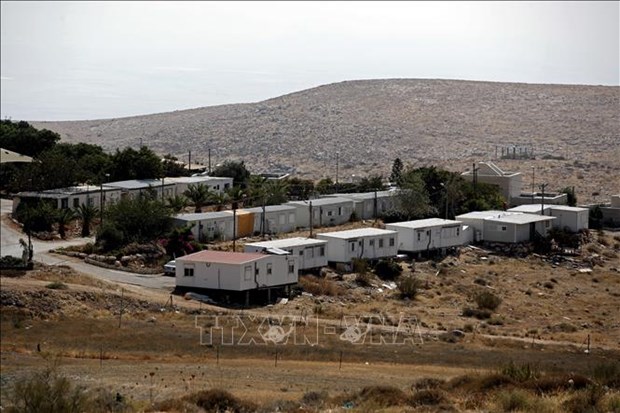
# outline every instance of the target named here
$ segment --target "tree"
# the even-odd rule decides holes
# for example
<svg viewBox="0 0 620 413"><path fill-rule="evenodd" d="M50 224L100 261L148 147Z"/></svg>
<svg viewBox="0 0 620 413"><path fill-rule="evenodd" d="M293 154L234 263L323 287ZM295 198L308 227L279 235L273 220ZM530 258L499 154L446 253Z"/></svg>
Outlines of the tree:
<svg viewBox="0 0 620 413"><path fill-rule="evenodd" d="M230 198L228 194L225 192L214 192L211 198L211 203L215 206L216 210L216 211L220 211L226 207L224 206L230 202Z"/></svg>
<svg viewBox="0 0 620 413"><path fill-rule="evenodd" d="M285 180L268 180L265 184L265 205L276 205L286 203L288 200L288 191L289 183Z"/></svg>
<svg viewBox="0 0 620 413"><path fill-rule="evenodd" d="M92 221L97 215L99 211L96 207L90 205L82 204L75 208L75 213L82 223L82 227L81 236L86 237L90 236L90 225Z"/></svg>
<svg viewBox="0 0 620 413"><path fill-rule="evenodd" d="M309 198L312 193L314 189L314 181L302 179L295 177L288 179L288 197L291 199L300 200L304 200Z"/></svg>
<svg viewBox="0 0 620 413"><path fill-rule="evenodd" d="M59 211L56 215L56 221L58 225L58 231L61 238L64 239L66 235L66 227L69 223L75 219L75 213L73 210L66 208L68 209L63 209Z"/></svg>
<svg viewBox="0 0 620 413"><path fill-rule="evenodd" d="M325 194L332 193L334 188L334 182L330 179L332 178L324 178L320 180L319 180L315 187L316 191L320 194Z"/></svg>
<svg viewBox="0 0 620 413"><path fill-rule="evenodd" d="M230 202L238 207L242 207L245 205L247 197L247 193L245 189L239 186L233 186L226 191L226 194Z"/></svg>
<svg viewBox="0 0 620 413"><path fill-rule="evenodd" d="M176 177L189 176L190 174L189 169L185 169L182 164L179 163L177 158L171 155L172 154L168 154L164 156L162 163L163 172L163 176L170 177Z"/></svg>
<svg viewBox="0 0 620 413"><path fill-rule="evenodd" d="M248 180L250 176L250 172L245 166L244 161L234 161L226 160L223 164L219 165L212 171L212 175L220 177L229 177L233 178L233 184L245 188Z"/></svg>
<svg viewBox="0 0 620 413"><path fill-rule="evenodd" d="M195 208L195 212L198 213L202 212L202 206L208 203L211 198L212 191L208 187L203 184L190 184L184 194L193 204Z"/></svg>
<svg viewBox="0 0 620 413"><path fill-rule="evenodd" d="M176 195L167 199L169 208L174 212L177 213L181 212L188 205L189 201L185 196L181 195Z"/></svg>
<svg viewBox="0 0 620 413"><path fill-rule="evenodd" d="M163 176L163 166L160 158L153 151L143 145L138 151L128 147L121 151L117 149L116 153L112 157L111 180L116 181L135 179L156 179Z"/></svg>
<svg viewBox="0 0 620 413"><path fill-rule="evenodd" d="M400 185L402 177L402 175L404 167L402 162L400 158L396 158L393 162L391 175L390 176L390 181L391 183L395 183L396 185Z"/></svg>
<svg viewBox="0 0 620 413"><path fill-rule="evenodd" d="M380 175L371 175L368 177L363 177L360 181L357 188L358 192L363 192L380 191L386 188L383 183L383 177Z"/></svg>
<svg viewBox="0 0 620 413"><path fill-rule="evenodd" d="M38 130L25 121L13 122L10 120L6 119L0 121L0 147L32 157L36 157L43 152L52 148L60 139L60 135L54 132L45 129Z"/></svg>
<svg viewBox="0 0 620 413"><path fill-rule="evenodd" d="M567 205L569 206L573 206L573 207L577 205L577 198L575 192L574 187L566 187L560 192L567 194Z"/></svg>
<svg viewBox="0 0 620 413"><path fill-rule="evenodd" d="M397 200L397 209L407 220L420 219L435 214L437 210L430 203L429 196L422 179L419 173L414 170L410 169L405 172L401 178L401 185Z"/></svg>

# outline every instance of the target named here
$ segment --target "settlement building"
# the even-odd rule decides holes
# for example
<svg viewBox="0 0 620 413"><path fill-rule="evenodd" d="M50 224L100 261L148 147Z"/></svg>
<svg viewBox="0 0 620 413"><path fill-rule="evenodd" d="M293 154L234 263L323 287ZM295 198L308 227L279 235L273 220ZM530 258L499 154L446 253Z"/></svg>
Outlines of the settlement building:
<svg viewBox="0 0 620 413"><path fill-rule="evenodd" d="M398 250L404 252L413 253L440 249L441 250L462 245L465 239L464 230L462 222L437 218L425 219L386 224L386 229L397 231L399 235L399 243Z"/></svg>
<svg viewBox="0 0 620 413"><path fill-rule="evenodd" d="M551 216L557 218L553 222L553 227L558 228L567 229L573 232L577 232L583 229L587 229L589 224L589 208L572 207L563 205L555 205L529 204L527 205L523 205L509 209L510 212L520 212L532 214Z"/></svg>
<svg viewBox="0 0 620 413"><path fill-rule="evenodd" d="M103 186L118 189L121 191L121 198L134 198L142 194L147 194L150 190L158 199L166 199L174 195L175 185L173 182L169 182L165 179L149 179L131 180L112 182L104 184Z"/></svg>
<svg viewBox="0 0 620 413"><path fill-rule="evenodd" d="M508 202L511 203L512 198L520 195L522 187L522 174L519 172L505 172L492 162L479 162L476 166L477 171L476 176L478 182L488 184L495 185L499 187L501 193ZM474 174L473 170L469 170L461 174L464 179L471 182L474 178Z"/></svg>
<svg viewBox="0 0 620 413"><path fill-rule="evenodd" d="M224 241L232 239L234 227L233 222L233 215L231 211L223 211L219 212L191 213L177 214L173 220L173 225L179 227L192 225L192 232L196 240L203 242L218 240Z"/></svg>
<svg viewBox="0 0 620 413"><path fill-rule="evenodd" d="M183 195L185 191L189 188L189 185L203 185L213 192L217 193L221 193L233 186L233 178L225 177L202 176L180 177L175 177L165 178L165 182L175 183L175 195Z"/></svg>
<svg viewBox="0 0 620 413"><path fill-rule="evenodd" d="M396 197L397 191L376 191L378 192L354 193L347 193L328 195L325 197L336 197L350 199L353 201L355 214L357 218L365 220L381 217L385 212L394 208L396 203Z"/></svg>
<svg viewBox="0 0 620 413"><path fill-rule="evenodd" d="M205 250L176 259L176 286L183 290L194 289L201 289L212 290L216 292L229 292L233 293L245 292L245 300L248 305L251 290L270 290L274 288L290 286L298 282L298 259L290 255L276 255L272 254L229 252Z"/></svg>
<svg viewBox="0 0 620 413"><path fill-rule="evenodd" d="M298 237L296 238L289 238L270 241L251 243L245 244L244 252L262 252L274 248L289 252L293 257L298 257L299 263L299 270L307 270L327 266L328 262L326 250L328 242L326 240Z"/></svg>
<svg viewBox="0 0 620 413"><path fill-rule="evenodd" d="M469 225L473 228L475 235L474 239L477 241L515 243L533 241L537 234L544 237L556 218L554 217L536 215L517 212L499 211L476 211L456 216L456 219Z"/></svg>
<svg viewBox="0 0 620 413"><path fill-rule="evenodd" d="M362 228L353 230L317 234L317 239L327 240L327 257L330 262L348 263L355 258L364 258L372 260L381 258L392 257L397 254L398 242L398 234L396 231L373 228Z"/></svg>
<svg viewBox="0 0 620 413"><path fill-rule="evenodd" d="M268 206L265 206L264 211L262 207L247 208L242 210L242 211L253 214L253 232L258 233L273 234L293 232L296 228L296 215L297 208L289 205L272 205Z"/></svg>
<svg viewBox="0 0 620 413"><path fill-rule="evenodd" d="M87 205L99 208L103 205L108 205L119 200L121 195L121 190L117 188L113 188L106 186L84 185L40 191L30 191L17 193L14 197L12 208L14 214L20 202L36 202L40 200L44 200L57 209L73 209L81 205Z"/></svg>
<svg viewBox="0 0 620 413"><path fill-rule="evenodd" d="M344 224L350 220L354 209L354 204L351 199L336 197L331 198L323 198L306 201L291 201L284 204L296 207L296 224L298 228L309 228L312 221L312 227L319 227ZM312 209L312 216L309 214Z"/></svg>

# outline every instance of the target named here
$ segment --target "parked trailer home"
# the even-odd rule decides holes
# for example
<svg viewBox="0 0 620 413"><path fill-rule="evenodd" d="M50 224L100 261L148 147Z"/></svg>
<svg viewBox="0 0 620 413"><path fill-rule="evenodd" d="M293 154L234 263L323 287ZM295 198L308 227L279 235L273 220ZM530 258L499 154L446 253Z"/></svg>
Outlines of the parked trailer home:
<svg viewBox="0 0 620 413"><path fill-rule="evenodd" d="M268 301L271 301L271 290L275 288L285 289L298 282L298 259L290 255L274 255L270 254L230 252L205 250L176 259L176 286L181 290L211 290L213 294L220 296L224 294L240 297L244 297L247 306L250 300L250 291L257 290L266 290L268 295Z"/></svg>
<svg viewBox="0 0 620 413"><path fill-rule="evenodd" d="M260 252L270 248L275 248L287 251L293 256L298 257L299 263L299 270L305 270L323 267L328 265L326 249L328 241L324 240L310 238L296 237L263 242L249 243L245 245L244 252Z"/></svg>
<svg viewBox="0 0 620 413"><path fill-rule="evenodd" d="M373 228L363 228L345 231L341 231L317 234L317 238L322 239L327 241L327 257L329 262L344 263L349 263L354 258L366 258L372 260L381 258L392 257L397 254L398 242L398 234L396 231Z"/></svg>
<svg viewBox="0 0 620 413"><path fill-rule="evenodd" d="M552 224L554 228L568 229L569 231L576 232L580 231L582 229L587 229L589 224L589 208L572 207L563 205L547 205L541 206L541 204L530 204L528 205L523 205L507 210L511 212L518 212L543 215L542 210L544 209L544 215L551 216L556 218Z"/></svg>
<svg viewBox="0 0 620 413"><path fill-rule="evenodd" d="M173 219L173 226L180 227L188 225L193 225L192 232L196 240L203 242L215 240L220 240L224 241L233 239L233 215L231 211L222 211L220 212L190 213L178 214Z"/></svg>
<svg viewBox="0 0 620 413"><path fill-rule="evenodd" d="M474 228L477 234L476 240L488 242L494 242L515 243L533 241L537 233L544 237L556 218L525 213L501 211L477 211L455 217L461 221L466 222Z"/></svg>
<svg viewBox="0 0 620 413"><path fill-rule="evenodd" d="M399 243L398 250L409 253L419 253L424 251L437 250L442 250L453 247L463 245L466 237L464 233L463 223L459 221L441 219L439 218L424 219L387 224L385 228L397 231L399 235Z"/></svg>
<svg viewBox="0 0 620 413"><path fill-rule="evenodd" d="M57 209L74 209L81 205L87 205L100 208L102 204L108 205L120 200L121 192L119 189L106 186L86 185L80 185L71 187L50 190L21 192L16 194L13 199L12 211L15 213L20 202L30 203L42 200L49 203L53 207Z"/></svg>
<svg viewBox="0 0 620 413"><path fill-rule="evenodd" d="M233 186L233 178L223 177L201 176L193 176L189 177L175 177L165 178L165 182L175 183L175 195L183 195L185 191L189 188L189 185L204 185L211 191L217 193L222 193Z"/></svg>
<svg viewBox="0 0 620 413"><path fill-rule="evenodd" d="M104 186L119 189L121 192L121 198L129 197L130 198L134 198L141 194L145 194L149 191L152 191L156 195L158 199L162 199L162 191L164 200L174 195L175 188L175 184L171 182L167 182L165 178L163 180L159 179L153 179L131 180L112 182L104 184Z"/></svg>
<svg viewBox="0 0 620 413"><path fill-rule="evenodd" d="M293 232L296 228L296 216L295 214L297 209L293 206L287 205L271 205L265 207L264 212L262 207L248 208L242 210L253 214L253 232L258 233L275 234Z"/></svg>
<svg viewBox="0 0 620 413"><path fill-rule="evenodd" d="M347 193L328 195L324 197L337 197L351 199L354 203L354 210L357 218L365 220L381 217L385 212L394 208L396 203L396 197L397 191L392 190L390 191L382 191L359 193Z"/></svg>
<svg viewBox="0 0 620 413"><path fill-rule="evenodd" d="M350 199L335 197L331 198L323 198L306 201L291 201L284 204L296 207L296 224L298 228L310 228L310 209L312 209L312 227L318 227L343 224L347 222L351 219L351 215L354 210L354 202Z"/></svg>

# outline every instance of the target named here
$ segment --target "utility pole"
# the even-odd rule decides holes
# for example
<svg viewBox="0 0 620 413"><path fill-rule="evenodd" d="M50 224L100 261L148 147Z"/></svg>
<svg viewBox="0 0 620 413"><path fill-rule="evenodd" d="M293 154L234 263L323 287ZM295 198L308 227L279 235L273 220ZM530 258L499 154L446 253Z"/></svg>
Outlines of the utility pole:
<svg viewBox="0 0 620 413"><path fill-rule="evenodd" d="M541 209L541 215L544 215L544 204L545 188L546 188L548 184L546 183L544 183L540 185L541 190L542 194Z"/></svg>
<svg viewBox="0 0 620 413"><path fill-rule="evenodd" d="M378 202L377 195L377 191L375 188L374 193L374 215L375 223L377 222L378 216Z"/></svg>
<svg viewBox="0 0 620 413"><path fill-rule="evenodd" d="M209 177L211 174L211 150L209 147L208 152L208 171Z"/></svg>
<svg viewBox="0 0 620 413"><path fill-rule="evenodd" d="M535 166L532 166L532 204L534 204L535 194Z"/></svg>
<svg viewBox="0 0 620 413"><path fill-rule="evenodd" d="M191 173L191 150L189 150L188 159L188 169Z"/></svg>
<svg viewBox="0 0 620 413"><path fill-rule="evenodd" d="M336 154L336 178L335 182L337 186L339 182L339 151L337 151Z"/></svg>
<svg viewBox="0 0 620 413"><path fill-rule="evenodd" d="M266 215L266 201L264 196L263 198L262 208L261 227L261 234L263 241L265 237Z"/></svg>
<svg viewBox="0 0 620 413"><path fill-rule="evenodd" d="M238 205L237 201L233 201L232 203L233 215L233 252L236 252L236 212Z"/></svg>
<svg viewBox="0 0 620 413"><path fill-rule="evenodd" d="M474 197L477 198L477 172L479 169L480 168L475 166L477 165L474 163L473 163L473 181Z"/></svg>
<svg viewBox="0 0 620 413"><path fill-rule="evenodd" d="M309 238L312 238L313 236L313 214L312 201L310 201L309 204L309 218L310 230L310 234Z"/></svg>

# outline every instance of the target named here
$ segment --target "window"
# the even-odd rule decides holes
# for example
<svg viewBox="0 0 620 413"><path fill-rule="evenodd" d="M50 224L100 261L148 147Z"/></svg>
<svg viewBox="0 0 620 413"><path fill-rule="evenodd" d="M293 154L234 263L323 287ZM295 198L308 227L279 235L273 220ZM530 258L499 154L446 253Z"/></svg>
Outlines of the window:
<svg viewBox="0 0 620 413"><path fill-rule="evenodd" d="M273 264L269 263L267 265L267 271L266 269L267 275L271 275L272 273L272 265Z"/></svg>
<svg viewBox="0 0 620 413"><path fill-rule="evenodd" d="M338 207L338 215L341 216L342 214L342 207Z"/></svg>
<svg viewBox="0 0 620 413"><path fill-rule="evenodd" d="M309 258L313 258L314 254L314 252L313 247L311 247L306 249L307 253L306 256Z"/></svg>
<svg viewBox="0 0 620 413"><path fill-rule="evenodd" d="M227 189L231 186L229 185L231 184L227 183L225 184L224 185L224 189Z"/></svg>
<svg viewBox="0 0 620 413"><path fill-rule="evenodd" d="M304 254L303 250L300 250L299 252L299 256L303 256Z"/></svg>
<svg viewBox="0 0 620 413"><path fill-rule="evenodd" d="M325 248L322 246L321 245L319 255L322 256L326 255L325 254Z"/></svg>
<svg viewBox="0 0 620 413"><path fill-rule="evenodd" d="M350 251L355 251L355 243L354 241L349 243L350 247Z"/></svg>
<svg viewBox="0 0 620 413"><path fill-rule="evenodd" d="M64 209L68 209L68 198L65 198L61 199L61 208Z"/></svg>
<svg viewBox="0 0 620 413"><path fill-rule="evenodd" d="M252 266L245 266L244 271L244 280L246 281L250 281L252 277L251 278L252 270Z"/></svg>
<svg viewBox="0 0 620 413"><path fill-rule="evenodd" d="M88 206L94 206L94 198L87 198L88 202Z"/></svg>
<svg viewBox="0 0 620 413"><path fill-rule="evenodd" d="M383 248L384 246L384 239L382 238L380 239L379 240L379 248Z"/></svg>
<svg viewBox="0 0 620 413"><path fill-rule="evenodd" d="M73 201L73 206L74 208L78 208L80 204L79 198L74 198Z"/></svg>
<svg viewBox="0 0 620 413"><path fill-rule="evenodd" d="M192 267L185 267L184 270L184 276L189 277L193 277L194 275L194 268Z"/></svg>
<svg viewBox="0 0 620 413"><path fill-rule="evenodd" d="M418 231L417 234L417 241L421 241L421 231Z"/></svg>
<svg viewBox="0 0 620 413"><path fill-rule="evenodd" d="M259 267L256 267L255 270L255 276L259 276L260 270L259 272Z"/></svg>
<svg viewBox="0 0 620 413"><path fill-rule="evenodd" d="M456 232L457 238L460 234L460 227L457 227L456 230Z"/></svg>
<svg viewBox="0 0 620 413"><path fill-rule="evenodd" d="M286 222L286 215L284 214L280 214L278 218L279 218L279 223L280 225L284 225Z"/></svg>
<svg viewBox="0 0 620 413"><path fill-rule="evenodd" d="M288 273L290 274L294 274L295 272L295 261L293 260L289 260L288 263Z"/></svg>
<svg viewBox="0 0 620 413"><path fill-rule="evenodd" d="M215 188L213 189L220 190L220 185L219 184L215 185Z"/></svg>
<svg viewBox="0 0 620 413"><path fill-rule="evenodd" d="M329 210L327 213L327 216L332 216L333 215L333 211Z"/></svg>
<svg viewBox="0 0 620 413"><path fill-rule="evenodd" d="M371 239L369 241L369 246L372 246L370 247L374 246L374 241L375 240Z"/></svg>
<svg viewBox="0 0 620 413"><path fill-rule="evenodd" d="M392 247L395 245L395 239L396 238L392 237L390 238L389 239L389 246Z"/></svg>
<svg viewBox="0 0 620 413"><path fill-rule="evenodd" d="M507 231L507 227L505 226L501 226L501 231Z"/></svg>
<svg viewBox="0 0 620 413"><path fill-rule="evenodd" d="M550 224L550 222L549 221L545 221L545 228L548 228Z"/></svg>

